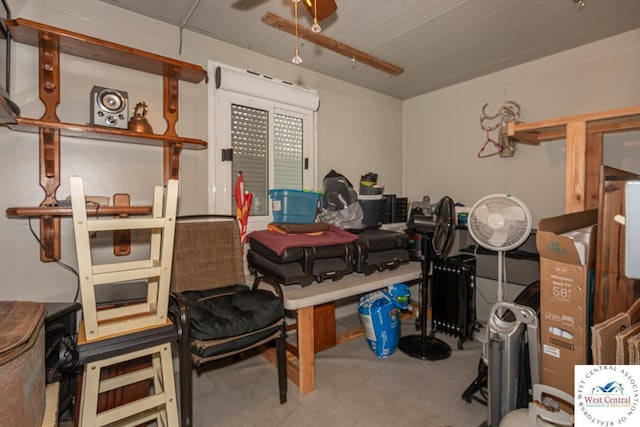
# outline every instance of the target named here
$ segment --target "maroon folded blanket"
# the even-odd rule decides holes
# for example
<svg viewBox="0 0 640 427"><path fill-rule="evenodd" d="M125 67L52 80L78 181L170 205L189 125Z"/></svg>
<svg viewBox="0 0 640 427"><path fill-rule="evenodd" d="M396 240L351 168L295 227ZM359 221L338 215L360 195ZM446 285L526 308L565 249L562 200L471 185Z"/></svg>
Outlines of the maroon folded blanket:
<svg viewBox="0 0 640 427"><path fill-rule="evenodd" d="M266 230L254 231L248 235L248 239L254 239L274 251L276 254L281 255L287 248L298 247L326 246L350 243L358 239L357 235L343 230L330 224L329 229L320 235L292 234L281 234L274 231Z"/></svg>

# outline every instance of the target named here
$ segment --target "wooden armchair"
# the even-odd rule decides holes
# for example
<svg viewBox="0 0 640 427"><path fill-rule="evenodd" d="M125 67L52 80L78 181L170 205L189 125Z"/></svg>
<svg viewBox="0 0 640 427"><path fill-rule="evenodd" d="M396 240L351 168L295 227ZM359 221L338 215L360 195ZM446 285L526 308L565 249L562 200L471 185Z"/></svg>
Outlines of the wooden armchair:
<svg viewBox="0 0 640 427"><path fill-rule="evenodd" d="M287 389L284 305L280 286L276 283L261 282L271 285L274 289L262 289L256 281L251 288L245 284L243 260L237 221L233 216L194 216L178 218L176 224L171 285L171 302L170 312L178 329L180 360L181 423L183 427L192 426L192 385L191 372L192 364L198 367L204 363L238 354L250 349L275 341L277 353L280 402L285 404Z"/></svg>

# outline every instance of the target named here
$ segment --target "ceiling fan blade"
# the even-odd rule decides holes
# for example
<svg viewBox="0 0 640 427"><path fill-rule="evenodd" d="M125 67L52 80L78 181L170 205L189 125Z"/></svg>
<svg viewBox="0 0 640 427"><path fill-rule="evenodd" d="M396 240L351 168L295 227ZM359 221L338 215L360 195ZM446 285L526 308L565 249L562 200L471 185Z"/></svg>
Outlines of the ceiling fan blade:
<svg viewBox="0 0 640 427"><path fill-rule="evenodd" d="M317 20L320 21L328 17L337 11L337 5L335 0L303 0L302 2L305 6L309 14L313 17L317 11ZM314 8L314 2L317 2L317 4Z"/></svg>
<svg viewBox="0 0 640 427"><path fill-rule="evenodd" d="M238 10L250 10L259 6L263 3L264 3L269 0L237 0L232 3L231 7Z"/></svg>

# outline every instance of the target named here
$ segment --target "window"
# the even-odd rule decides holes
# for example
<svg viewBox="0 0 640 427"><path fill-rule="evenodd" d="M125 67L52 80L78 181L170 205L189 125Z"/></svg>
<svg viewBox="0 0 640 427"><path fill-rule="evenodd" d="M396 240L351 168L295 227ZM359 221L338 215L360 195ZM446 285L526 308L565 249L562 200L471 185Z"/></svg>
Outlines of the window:
<svg viewBox="0 0 640 427"><path fill-rule="evenodd" d="M237 104L231 104L231 130L230 134L232 146L232 172L231 177L237 177L239 173L243 172L244 189L254 195L252 215L264 216L269 214L266 201L268 186L268 160L269 156L268 149L269 134L268 129L268 111L260 109Z"/></svg>
<svg viewBox="0 0 640 427"><path fill-rule="evenodd" d="M303 185L302 179L303 159L303 119L284 114L275 114L274 121L274 148L275 188L294 188L302 189Z"/></svg>
<svg viewBox="0 0 640 427"><path fill-rule="evenodd" d="M216 75L216 84L209 88L210 106L209 159L210 171L209 210L213 213L233 213L235 208L233 189L239 172L243 173L244 189L253 194L250 224L260 227L270 222L271 214L268 190L274 188L315 189L314 111L318 108L318 97L314 91L262 76L211 62L209 66L209 76Z"/></svg>

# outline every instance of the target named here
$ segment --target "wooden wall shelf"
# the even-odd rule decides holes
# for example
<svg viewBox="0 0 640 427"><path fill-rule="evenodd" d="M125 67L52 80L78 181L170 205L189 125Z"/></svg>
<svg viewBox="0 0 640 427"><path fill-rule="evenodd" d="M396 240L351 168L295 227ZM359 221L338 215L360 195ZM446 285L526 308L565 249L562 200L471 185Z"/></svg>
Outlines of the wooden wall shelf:
<svg viewBox="0 0 640 427"><path fill-rule="evenodd" d="M11 217L40 216L41 261L52 261L60 258L60 217L71 215L71 208L59 206L56 193L60 183L60 146L62 137L72 137L157 146L163 149L163 177L165 182L169 179L178 179L180 154L182 149L204 149L208 144L203 140L178 136L176 126L179 116L179 82L199 83L207 80L206 70L199 66L29 20L20 18L6 20L13 41L38 47L39 95L45 110L41 118L16 117L3 100L0 104L0 122L16 131L39 133L39 183L45 194L44 200L36 207L13 207L6 209L6 214ZM167 125L166 131L162 135L137 133L124 129L61 122L56 111L61 99L60 76L61 70L60 53L152 74L162 76L163 106L163 117ZM151 207L130 207L127 202L126 206L99 207L99 213L107 215L134 215L150 213ZM129 252L120 246L118 253L125 254Z"/></svg>
<svg viewBox="0 0 640 427"><path fill-rule="evenodd" d="M565 213L597 208L598 204L600 166L603 162L602 144L604 133L640 130L640 105L626 108L529 123L521 123L509 122L508 127L508 134L518 141L531 144L538 144L543 141L566 139L567 149L565 192Z"/></svg>
<svg viewBox="0 0 640 427"><path fill-rule="evenodd" d="M175 67L179 69L178 78L183 81L194 83L199 83L207 77L207 73L202 67L181 61L84 35L55 27L21 18L6 21L13 40L36 47L40 46L40 40L44 33L57 40L59 51L62 53L136 70L163 76L167 74L169 68Z"/></svg>
<svg viewBox="0 0 640 427"><path fill-rule="evenodd" d="M6 209L6 215L10 217L23 217L46 216L72 216L71 206L38 206L36 207L12 207ZM103 215L107 216L118 215L150 215L152 211L152 206L131 206L125 207L101 206L98 208L88 205L87 210L87 215Z"/></svg>
<svg viewBox="0 0 640 427"><path fill-rule="evenodd" d="M525 143L538 144L542 141L556 140L566 138L567 134L567 123L584 122L586 125L586 133L604 133L617 132L640 129L640 106L575 116L543 121L526 123L521 123L509 122L509 134L519 141Z"/></svg>
<svg viewBox="0 0 640 427"><path fill-rule="evenodd" d="M159 146L164 146L172 144L179 144L186 149L203 149L207 147L207 143L201 140L176 136L138 133L124 129L57 122L21 117L16 117L14 124L7 125L11 130L38 133L41 128L56 129L60 130L62 136L118 142Z"/></svg>

